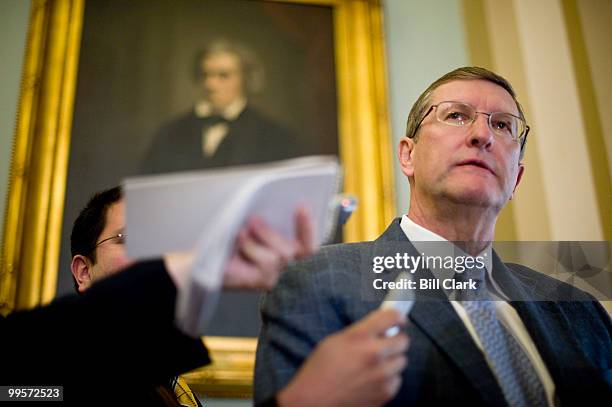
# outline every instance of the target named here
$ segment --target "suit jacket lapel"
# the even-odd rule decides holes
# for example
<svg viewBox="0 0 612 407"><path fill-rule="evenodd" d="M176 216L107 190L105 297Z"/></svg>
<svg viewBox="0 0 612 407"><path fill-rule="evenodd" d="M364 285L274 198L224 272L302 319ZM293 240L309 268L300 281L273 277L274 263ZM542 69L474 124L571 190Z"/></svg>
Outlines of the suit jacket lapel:
<svg viewBox="0 0 612 407"><path fill-rule="evenodd" d="M422 301L417 301L410 313L410 320L423 331L439 349L447 355L467 377L469 381L480 394L485 402L490 405L507 405L502 392L484 357L483 353L478 349L466 328L449 301L430 299ZM384 242L405 242L407 252L411 255L420 255L407 238L402 230L397 217L377 241L377 243L384 244Z"/></svg>

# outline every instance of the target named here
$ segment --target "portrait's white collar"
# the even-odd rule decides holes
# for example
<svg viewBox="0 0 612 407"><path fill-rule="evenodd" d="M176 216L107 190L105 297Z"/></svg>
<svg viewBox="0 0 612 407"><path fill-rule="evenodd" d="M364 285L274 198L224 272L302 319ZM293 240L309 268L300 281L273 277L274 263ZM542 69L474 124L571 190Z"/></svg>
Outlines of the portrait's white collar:
<svg viewBox="0 0 612 407"><path fill-rule="evenodd" d="M220 112L213 112L212 106L208 101L204 100L197 103L194 108L195 115L200 118L205 118L217 113L221 116L227 120L232 121L236 119L245 108L247 103L246 98L243 97L238 99L233 102Z"/></svg>

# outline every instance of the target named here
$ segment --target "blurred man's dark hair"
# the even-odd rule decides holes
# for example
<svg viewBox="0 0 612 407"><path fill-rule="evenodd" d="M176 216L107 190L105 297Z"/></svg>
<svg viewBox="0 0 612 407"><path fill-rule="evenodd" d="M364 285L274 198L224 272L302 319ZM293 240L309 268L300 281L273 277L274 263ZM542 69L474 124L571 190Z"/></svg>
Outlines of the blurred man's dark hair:
<svg viewBox="0 0 612 407"><path fill-rule="evenodd" d="M80 255L87 257L95 264L96 262L96 256L95 252L96 244L106 224L108 209L123 198L123 193L119 186L94 194L90 199L87 204L80 212L73 225L71 235L71 256ZM76 280L73 275L73 280L75 287L78 293L78 285Z"/></svg>

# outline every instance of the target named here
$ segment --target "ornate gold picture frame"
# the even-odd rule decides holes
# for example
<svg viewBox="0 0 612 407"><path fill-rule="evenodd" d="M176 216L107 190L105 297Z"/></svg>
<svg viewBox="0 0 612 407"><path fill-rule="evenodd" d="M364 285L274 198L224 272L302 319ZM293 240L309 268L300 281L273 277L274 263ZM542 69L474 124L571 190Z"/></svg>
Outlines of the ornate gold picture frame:
<svg viewBox="0 0 612 407"><path fill-rule="evenodd" d="M0 309L4 315L16 309L25 309L50 302L56 294L62 223L79 59L85 0L32 0L31 10L18 113L0 261ZM345 170L345 191L359 197L359 209L344 229L345 241L367 240L376 237L395 215L388 110L386 71L381 5L379 0L273 0L278 2L317 6L330 8L333 16L333 27L340 158ZM196 391L212 396L251 397L255 339L249 338L209 337L205 339L215 361L214 365L186 374L188 381Z"/></svg>

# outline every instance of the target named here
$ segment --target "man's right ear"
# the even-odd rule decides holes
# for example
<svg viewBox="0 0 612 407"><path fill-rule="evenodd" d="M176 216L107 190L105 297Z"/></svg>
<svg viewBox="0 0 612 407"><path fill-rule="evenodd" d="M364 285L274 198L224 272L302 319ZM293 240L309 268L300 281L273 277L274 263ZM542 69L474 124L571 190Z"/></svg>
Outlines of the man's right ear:
<svg viewBox="0 0 612 407"><path fill-rule="evenodd" d="M71 265L71 271L77 283L79 292L82 293L93 283L91 274L93 265L90 260L86 256L80 255L76 255L72 258Z"/></svg>
<svg viewBox="0 0 612 407"><path fill-rule="evenodd" d="M400 167L403 173L408 177L412 177L414 174L414 162L413 158L414 150L416 145L413 138L403 137L400 141L398 147L398 155Z"/></svg>

